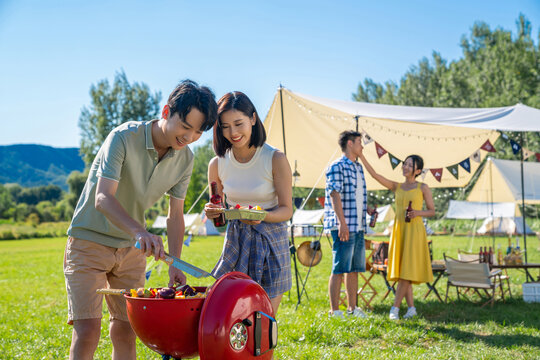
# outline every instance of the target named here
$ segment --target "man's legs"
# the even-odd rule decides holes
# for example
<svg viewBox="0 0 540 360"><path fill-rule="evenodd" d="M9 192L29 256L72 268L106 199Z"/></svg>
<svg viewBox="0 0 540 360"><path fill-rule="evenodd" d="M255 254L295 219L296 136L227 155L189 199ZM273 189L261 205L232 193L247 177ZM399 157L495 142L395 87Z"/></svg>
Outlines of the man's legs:
<svg viewBox="0 0 540 360"><path fill-rule="evenodd" d="M73 325L72 340L69 360L92 360L100 338L101 318L95 319L74 320Z"/></svg>
<svg viewBox="0 0 540 360"><path fill-rule="evenodd" d="M343 279L343 274L333 274L333 272L330 276L329 281L329 294L331 311L333 312L337 310L339 310L339 300L341 288L341 286Z"/></svg>
<svg viewBox="0 0 540 360"><path fill-rule="evenodd" d="M345 276L346 294L347 296L348 310L352 311L356 308L357 304L358 279L358 272L352 272L350 273L346 273Z"/></svg>
<svg viewBox="0 0 540 360"><path fill-rule="evenodd" d="M112 358L114 360L119 360L123 359L136 360L136 337L133 331L129 322L116 319L112 319L110 323L110 336L113 347Z"/></svg>

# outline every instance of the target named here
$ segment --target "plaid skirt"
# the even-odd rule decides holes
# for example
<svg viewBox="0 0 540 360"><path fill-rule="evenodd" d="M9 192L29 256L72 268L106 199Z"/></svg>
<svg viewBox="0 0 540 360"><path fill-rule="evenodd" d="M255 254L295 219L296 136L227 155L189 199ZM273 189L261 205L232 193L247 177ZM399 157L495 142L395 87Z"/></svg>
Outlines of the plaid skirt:
<svg viewBox="0 0 540 360"><path fill-rule="evenodd" d="M261 222L257 225L247 225L238 220L231 220L228 225L222 253L218 262L211 273L217 278L229 272L238 271L245 273L262 286L271 299L290 290L292 281L288 235L286 222L274 223Z"/></svg>

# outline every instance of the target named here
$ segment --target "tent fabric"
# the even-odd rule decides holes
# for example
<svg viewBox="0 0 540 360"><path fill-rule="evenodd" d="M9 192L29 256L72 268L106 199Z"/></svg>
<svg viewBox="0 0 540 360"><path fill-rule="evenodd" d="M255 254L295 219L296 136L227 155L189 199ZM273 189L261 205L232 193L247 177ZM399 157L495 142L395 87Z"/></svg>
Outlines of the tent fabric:
<svg viewBox="0 0 540 360"><path fill-rule="evenodd" d="M395 212L390 204L377 208L377 210L379 214L377 218L377 223L382 222L384 222L394 220L395 216Z"/></svg>
<svg viewBox="0 0 540 360"><path fill-rule="evenodd" d="M477 231L478 234L485 235L523 235L523 221L522 217L487 217L484 221L480 228ZM526 230L528 235L535 235L536 233L530 229L530 228L526 223Z"/></svg>
<svg viewBox="0 0 540 360"><path fill-rule="evenodd" d="M299 225L303 225L310 224L308 225L320 224L323 218L324 214L324 209L320 209L316 210L296 210L292 218L292 224Z"/></svg>
<svg viewBox="0 0 540 360"><path fill-rule="evenodd" d="M517 131L540 131L540 110L519 103L513 106L490 108L438 108L407 106L400 106L358 102L334 100L319 97L296 93L296 95L307 100L345 113L359 116L437 125L456 126L490 130Z"/></svg>
<svg viewBox="0 0 540 360"><path fill-rule="evenodd" d="M429 172L421 180L432 187L461 187L466 186L481 163L470 160L470 173L459 166L457 179L446 169L468 159L478 151L487 140L493 144L500 134L494 130L463 127L459 122L467 119L481 125L481 120L516 113L512 111L489 111L485 109L455 109L425 108L370 104L330 100L295 93L283 88L277 94L264 122L268 143L285 152L291 164L297 163L297 170L300 175L296 180L295 186L325 188L324 171L331 162L342 155L337 142L339 133L345 130L354 130L358 120L358 130L369 135L373 141L363 147L366 158L378 173L394 181L403 182L401 166L392 167L390 163L391 156L402 161L410 154L417 154L423 157L425 169L442 169L442 177L440 182ZM366 184L370 191L384 188L366 173ZM378 158L375 142L389 153ZM430 119L453 126L444 126L426 123ZM480 150L481 158L485 157L486 151ZM283 104L283 121L281 108Z"/></svg>
<svg viewBox="0 0 540 360"><path fill-rule="evenodd" d="M513 217L520 214L519 209L514 202L499 203L477 202L450 200L448 211L445 217L449 219L484 219L492 216L495 217Z"/></svg>
<svg viewBox="0 0 540 360"><path fill-rule="evenodd" d="M187 234L198 234L199 230L203 224L202 215L197 213L193 214L184 214L185 232ZM159 229L166 230L167 228L167 216L157 216L153 224L152 224L151 228L155 229Z"/></svg>
<svg viewBox="0 0 540 360"><path fill-rule="evenodd" d="M489 157L467 199L468 201L487 202L517 202L521 204L522 199L520 161L494 159ZM524 162L524 183L525 203L532 204L540 204L540 170L540 163L532 162Z"/></svg>

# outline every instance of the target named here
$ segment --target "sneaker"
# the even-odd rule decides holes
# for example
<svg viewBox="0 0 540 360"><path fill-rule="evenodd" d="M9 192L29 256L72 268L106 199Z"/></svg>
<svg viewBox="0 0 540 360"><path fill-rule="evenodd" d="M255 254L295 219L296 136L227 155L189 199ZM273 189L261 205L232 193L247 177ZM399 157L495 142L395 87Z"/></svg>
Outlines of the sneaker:
<svg viewBox="0 0 540 360"><path fill-rule="evenodd" d="M330 311L329 316L332 317L339 318L343 318L344 314L343 316L343 311L341 310L337 310L333 311Z"/></svg>
<svg viewBox="0 0 540 360"><path fill-rule="evenodd" d="M352 310L347 310L347 315L355 317L366 318L367 318L367 316L360 308L356 307L355 307L355 309L351 311Z"/></svg>
<svg viewBox="0 0 540 360"><path fill-rule="evenodd" d="M417 312L415 307L409 307L405 315L402 317L405 319L409 319L417 315Z"/></svg>
<svg viewBox="0 0 540 360"><path fill-rule="evenodd" d="M390 320L399 320L399 308L395 307L392 306L390 310L389 317Z"/></svg>

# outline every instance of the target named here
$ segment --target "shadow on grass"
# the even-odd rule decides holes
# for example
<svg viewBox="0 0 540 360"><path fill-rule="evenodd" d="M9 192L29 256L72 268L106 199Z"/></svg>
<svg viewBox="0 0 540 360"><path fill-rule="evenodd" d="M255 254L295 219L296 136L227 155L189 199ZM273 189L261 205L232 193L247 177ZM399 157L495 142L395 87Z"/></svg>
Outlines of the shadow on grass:
<svg viewBox="0 0 540 360"><path fill-rule="evenodd" d="M498 299L492 307L481 307L482 303L477 296L470 301L462 300L458 301L454 298L449 298L448 303L442 303L436 300L424 301L415 299L415 305L418 309L419 317L417 321L407 321L401 320L398 325L404 327L419 331L426 330L426 321L430 330L452 338L458 341L472 343L480 341L488 345L506 348L510 346L532 346L540 348L540 337L524 334L521 329L518 334L489 334L490 328L489 324L493 324L494 332L499 332L495 329L506 329L512 331L512 328L529 329L535 332L540 329L540 304L526 303L519 298L507 298L505 303ZM374 313L388 314L389 305L379 304L374 307ZM460 325L473 325L478 324L483 326L483 330L478 332L465 330ZM402 309L406 306L404 301Z"/></svg>

